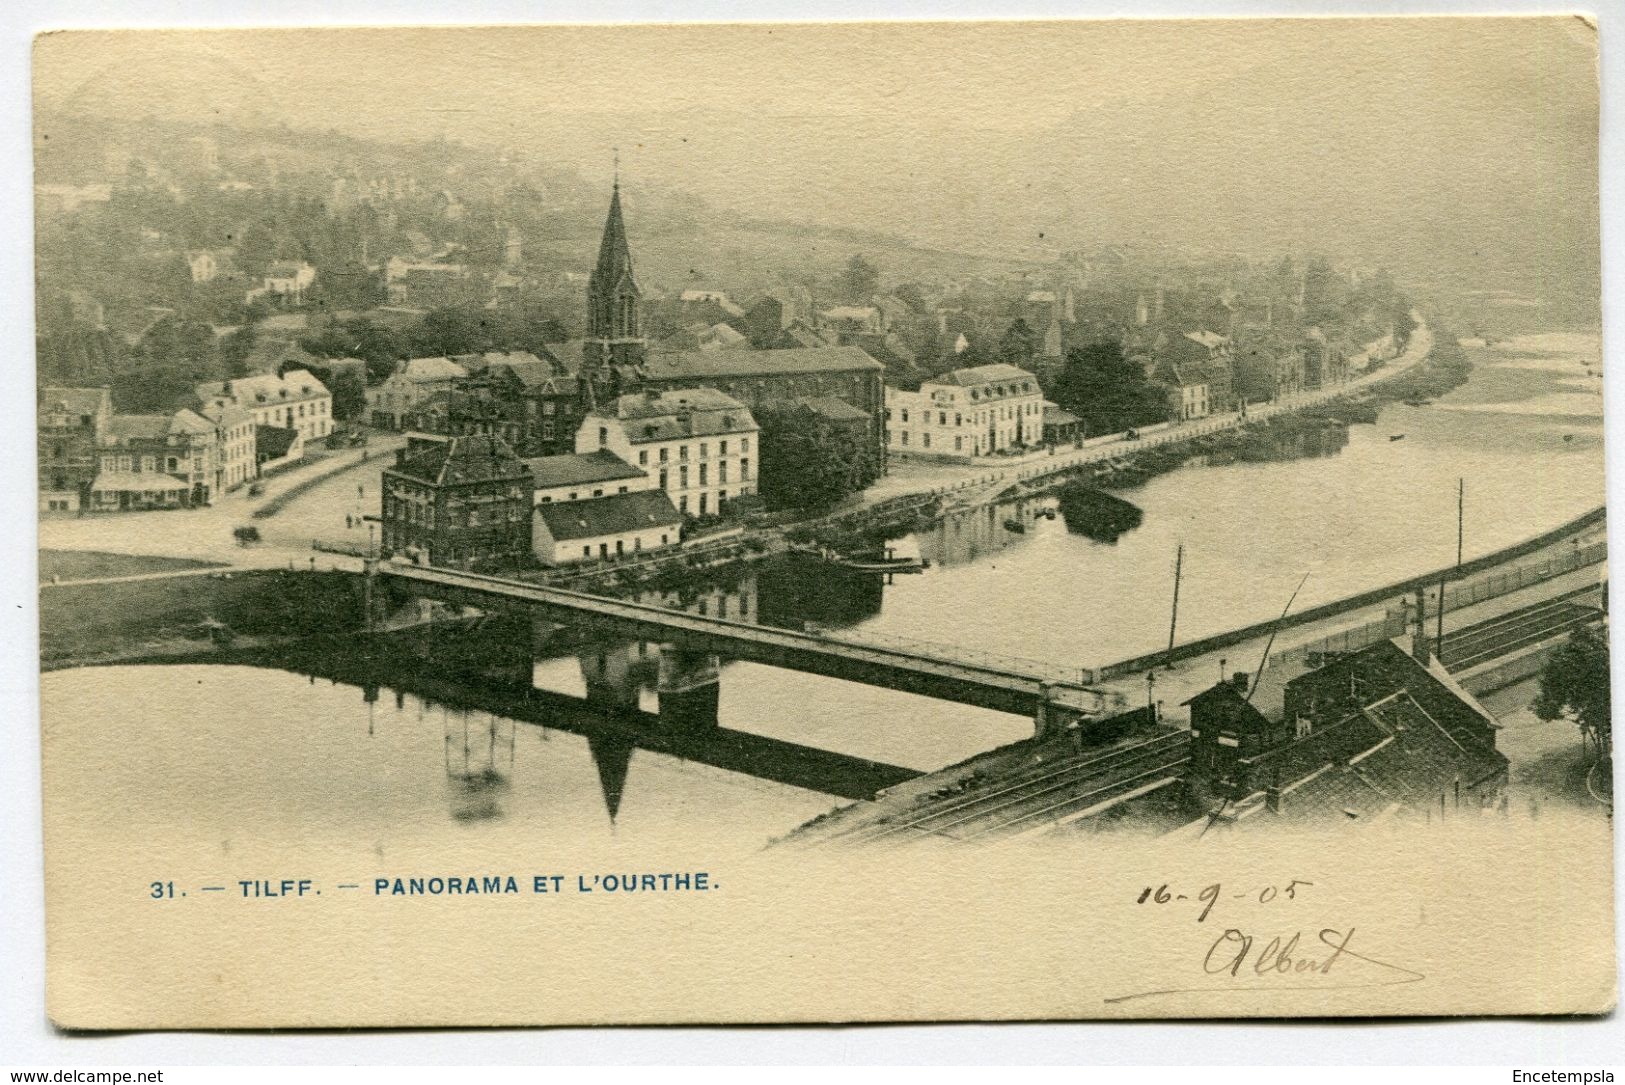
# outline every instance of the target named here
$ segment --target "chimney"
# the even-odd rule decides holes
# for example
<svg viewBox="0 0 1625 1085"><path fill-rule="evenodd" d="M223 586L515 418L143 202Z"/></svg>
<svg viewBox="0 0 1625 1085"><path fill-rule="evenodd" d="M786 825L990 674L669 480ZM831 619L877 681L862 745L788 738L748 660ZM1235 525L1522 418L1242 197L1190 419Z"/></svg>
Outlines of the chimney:
<svg viewBox="0 0 1625 1085"><path fill-rule="evenodd" d="M1412 656L1420 664L1426 668L1430 660L1429 641L1426 629L1427 621L1426 593L1422 588L1417 590L1416 623L1412 632Z"/></svg>

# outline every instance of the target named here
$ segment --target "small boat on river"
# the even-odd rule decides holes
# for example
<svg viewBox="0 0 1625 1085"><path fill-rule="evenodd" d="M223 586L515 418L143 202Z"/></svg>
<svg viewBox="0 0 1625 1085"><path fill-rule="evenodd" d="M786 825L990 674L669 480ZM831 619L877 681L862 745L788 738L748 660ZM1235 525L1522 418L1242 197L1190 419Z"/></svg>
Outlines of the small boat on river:
<svg viewBox="0 0 1625 1085"><path fill-rule="evenodd" d="M804 545L792 547L792 551L818 558L829 564L850 570L892 573L918 573L930 567L929 559L914 557L894 557L890 556L862 557L848 556L826 547Z"/></svg>
<svg viewBox="0 0 1625 1085"><path fill-rule="evenodd" d="M846 569L890 573L919 573L930 567L930 560L922 558L900 558L868 559L835 557L830 559L831 563Z"/></svg>
<svg viewBox="0 0 1625 1085"><path fill-rule="evenodd" d="M1396 434L1388 436L1389 441L1392 442L1399 441L1405 439L1406 434Z"/></svg>

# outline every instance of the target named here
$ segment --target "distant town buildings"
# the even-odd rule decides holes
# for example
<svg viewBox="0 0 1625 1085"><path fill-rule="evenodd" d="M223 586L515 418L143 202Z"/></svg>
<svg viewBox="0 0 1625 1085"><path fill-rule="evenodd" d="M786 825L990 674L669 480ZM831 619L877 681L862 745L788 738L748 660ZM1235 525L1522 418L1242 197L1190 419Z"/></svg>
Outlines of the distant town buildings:
<svg viewBox="0 0 1625 1085"><path fill-rule="evenodd" d="M436 394L450 392L455 381L468 377L468 371L464 367L444 357L403 359L387 378L366 390L367 414L373 426L390 429L405 429L407 420L421 404Z"/></svg>
<svg viewBox="0 0 1625 1085"><path fill-rule="evenodd" d="M262 279L262 285L249 291L246 299L251 302L262 297L274 298L290 306L297 306L304 303L306 291L316 280L316 269L308 263L301 261L280 261L272 264Z"/></svg>
<svg viewBox="0 0 1625 1085"><path fill-rule="evenodd" d="M385 264L385 288L390 304L396 306L414 306L426 309L456 304L464 301L471 270L464 264L434 259L420 260L393 255Z"/></svg>

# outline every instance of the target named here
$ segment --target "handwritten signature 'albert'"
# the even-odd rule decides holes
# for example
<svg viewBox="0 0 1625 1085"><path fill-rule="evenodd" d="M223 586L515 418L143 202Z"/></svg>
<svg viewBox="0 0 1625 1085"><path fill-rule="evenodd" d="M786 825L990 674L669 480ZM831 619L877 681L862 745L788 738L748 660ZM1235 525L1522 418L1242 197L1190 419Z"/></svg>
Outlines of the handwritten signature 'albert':
<svg viewBox="0 0 1625 1085"><path fill-rule="evenodd" d="M1348 989L1399 985L1423 981L1426 975L1403 966L1386 962L1350 948L1357 930L1351 926L1346 932L1333 928L1321 928L1316 941L1306 943L1302 932L1273 936L1265 942L1237 928L1228 928L1208 947L1200 965L1205 974L1244 982L1152 990L1106 999L1110 1004L1163 995L1186 993ZM1303 982L1280 982L1292 976Z"/></svg>

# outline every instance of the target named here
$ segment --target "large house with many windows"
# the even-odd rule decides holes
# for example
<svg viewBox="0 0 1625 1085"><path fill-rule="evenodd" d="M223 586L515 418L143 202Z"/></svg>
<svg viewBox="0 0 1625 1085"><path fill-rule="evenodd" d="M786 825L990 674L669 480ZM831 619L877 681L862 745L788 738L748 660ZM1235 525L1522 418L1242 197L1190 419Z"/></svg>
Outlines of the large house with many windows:
<svg viewBox="0 0 1625 1085"><path fill-rule="evenodd" d="M113 414L108 420L97 449L99 471L90 486L90 511L129 511L147 509L187 507L211 503L216 491L218 447L215 424L193 411L184 408L171 414Z"/></svg>
<svg viewBox="0 0 1625 1085"><path fill-rule="evenodd" d="M1044 397L1035 375L1006 363L958 369L923 382L918 392L887 388L885 444L888 453L965 458L1008 452L1040 445L1044 439Z"/></svg>
<svg viewBox="0 0 1625 1085"><path fill-rule="evenodd" d="M382 543L385 551L422 563L471 570L500 568L527 563L531 553L533 492L531 470L498 436L412 436L382 477Z"/></svg>
<svg viewBox="0 0 1625 1085"><path fill-rule="evenodd" d="M651 390L620 396L585 415L576 436L577 453L607 451L655 478L657 488L667 493L683 516L704 517L719 514L733 501L757 492L754 443L759 428L749 409L739 401L716 390L700 388L665 392Z"/></svg>
<svg viewBox="0 0 1625 1085"><path fill-rule="evenodd" d="M406 428L409 419L423 403L438 393L450 393L455 381L469 376L464 367L445 357L423 357L400 361L390 375L366 391L369 418L374 426L392 429Z"/></svg>
<svg viewBox="0 0 1625 1085"><path fill-rule="evenodd" d="M332 396L324 384L307 370L293 369L281 375L270 373L197 385L195 393L205 415L228 404L247 410L256 426L275 426L297 430L306 444L329 436L333 429Z"/></svg>

